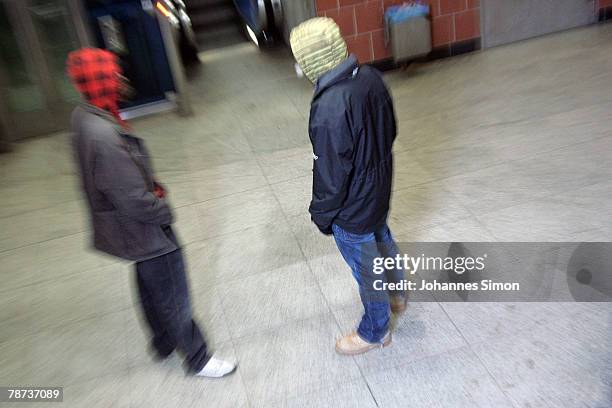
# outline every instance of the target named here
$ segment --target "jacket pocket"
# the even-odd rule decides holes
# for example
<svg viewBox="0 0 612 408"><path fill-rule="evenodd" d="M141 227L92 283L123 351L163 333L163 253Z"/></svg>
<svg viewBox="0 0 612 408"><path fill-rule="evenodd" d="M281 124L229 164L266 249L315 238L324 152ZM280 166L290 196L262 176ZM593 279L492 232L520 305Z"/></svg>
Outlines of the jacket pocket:
<svg viewBox="0 0 612 408"><path fill-rule="evenodd" d="M119 220L115 211L94 212L92 216L92 220L94 231L94 246L98 249L116 256L122 256L124 251L125 243Z"/></svg>
<svg viewBox="0 0 612 408"><path fill-rule="evenodd" d="M174 246L163 231L161 226L153 224L149 224L127 219L123 219L121 224L125 245L125 252L130 257L136 259L148 256L170 248Z"/></svg>
<svg viewBox="0 0 612 408"><path fill-rule="evenodd" d="M343 241L347 243L356 244L365 244L374 241L374 234L370 233L360 234L352 233L348 231L336 224L333 224L332 228L334 235L339 237Z"/></svg>
<svg viewBox="0 0 612 408"><path fill-rule="evenodd" d="M365 168L361 173L356 175L351 184L351 196L356 199L366 199L369 197L376 196L390 188L392 176L392 165L390 161L386 160L382 160L376 164Z"/></svg>

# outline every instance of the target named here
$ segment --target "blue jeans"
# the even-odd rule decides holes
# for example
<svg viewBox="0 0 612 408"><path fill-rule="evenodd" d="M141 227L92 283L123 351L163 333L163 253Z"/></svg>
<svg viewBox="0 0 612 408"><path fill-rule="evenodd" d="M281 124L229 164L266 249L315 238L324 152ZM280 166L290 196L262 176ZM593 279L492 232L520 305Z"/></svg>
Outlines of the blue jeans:
<svg viewBox="0 0 612 408"><path fill-rule="evenodd" d="M379 280L386 282L400 282L404 277L403 270L392 270L380 275L373 274L373 257L395 257L399 252L396 244L387 225L382 226L372 233L360 234L351 233L334 224L332 228L335 241L341 254L351 269L352 273L358 284L361 299L364 309L364 314L357 329L357 334L364 340L370 343L380 343L389 329L390 312L389 295L386 291L377 291L373 289L374 281ZM404 296L403 292L399 291L390 295Z"/></svg>

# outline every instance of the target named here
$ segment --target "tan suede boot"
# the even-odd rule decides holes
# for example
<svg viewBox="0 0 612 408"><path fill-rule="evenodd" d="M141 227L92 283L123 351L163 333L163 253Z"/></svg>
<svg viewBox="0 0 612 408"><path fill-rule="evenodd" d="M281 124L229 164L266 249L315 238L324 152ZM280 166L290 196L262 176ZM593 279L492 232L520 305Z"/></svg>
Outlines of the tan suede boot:
<svg viewBox="0 0 612 408"><path fill-rule="evenodd" d="M337 340L336 345L336 350L339 354L348 355L355 355L362 354L371 350L389 346L391 342L391 333L389 330L380 343L369 343L364 340L354 331L349 334Z"/></svg>
<svg viewBox="0 0 612 408"><path fill-rule="evenodd" d="M406 296L390 296L390 308L392 313L396 315L401 315L406 311L407 307L407 302L408 300Z"/></svg>

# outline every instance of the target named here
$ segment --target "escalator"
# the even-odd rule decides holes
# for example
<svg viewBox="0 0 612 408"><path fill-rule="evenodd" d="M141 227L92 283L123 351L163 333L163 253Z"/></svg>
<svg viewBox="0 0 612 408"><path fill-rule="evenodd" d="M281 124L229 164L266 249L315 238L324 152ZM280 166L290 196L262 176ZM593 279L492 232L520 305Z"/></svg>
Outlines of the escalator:
<svg viewBox="0 0 612 408"><path fill-rule="evenodd" d="M187 11L191 19L193 27L200 49L205 50L223 47L246 41L249 39L261 47L272 45L278 42L282 36L281 31L284 25L283 5L281 0L186 0Z"/></svg>
<svg viewBox="0 0 612 408"><path fill-rule="evenodd" d="M244 30L244 26L240 16L234 4L233 0L186 0L187 11L190 17L200 50L207 50L224 47L247 41Z"/></svg>
<svg viewBox="0 0 612 408"><path fill-rule="evenodd" d="M281 32L284 22L283 8L281 0L234 0L234 3L244 24L248 35L251 40L260 47L272 45L281 40Z"/></svg>

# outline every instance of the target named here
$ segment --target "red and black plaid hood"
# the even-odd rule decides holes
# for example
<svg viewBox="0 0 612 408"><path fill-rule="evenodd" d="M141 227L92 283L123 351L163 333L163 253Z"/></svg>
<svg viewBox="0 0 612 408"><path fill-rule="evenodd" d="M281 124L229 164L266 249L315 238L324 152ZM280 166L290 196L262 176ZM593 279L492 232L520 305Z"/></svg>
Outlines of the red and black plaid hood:
<svg viewBox="0 0 612 408"><path fill-rule="evenodd" d="M94 48L82 48L69 54L67 61L67 73L77 89L83 96L87 102L99 108L109 112L115 117L120 124L124 125L123 121L120 117L118 111L118 107L121 84L120 77L121 69L116 55L106 50Z"/></svg>

